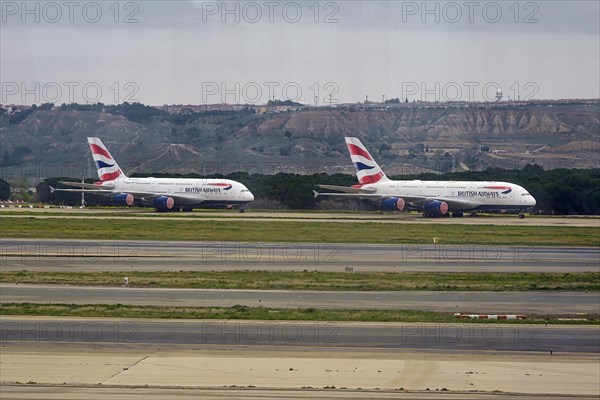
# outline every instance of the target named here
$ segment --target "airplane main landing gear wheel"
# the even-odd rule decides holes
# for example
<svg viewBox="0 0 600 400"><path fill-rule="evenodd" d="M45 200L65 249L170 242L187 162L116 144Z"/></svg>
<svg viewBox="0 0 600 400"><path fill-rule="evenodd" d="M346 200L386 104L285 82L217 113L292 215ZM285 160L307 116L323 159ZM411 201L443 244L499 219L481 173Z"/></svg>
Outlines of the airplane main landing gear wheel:
<svg viewBox="0 0 600 400"><path fill-rule="evenodd" d="M457 218L463 217L464 214L461 212L453 212L452 215L452 217Z"/></svg>
<svg viewBox="0 0 600 400"><path fill-rule="evenodd" d="M525 214L523 213L519 213L518 217L519 219L523 219L525 218Z"/></svg>
<svg viewBox="0 0 600 400"><path fill-rule="evenodd" d="M245 209L243 208L239 208L238 211L238 213L244 213L245 211Z"/></svg>

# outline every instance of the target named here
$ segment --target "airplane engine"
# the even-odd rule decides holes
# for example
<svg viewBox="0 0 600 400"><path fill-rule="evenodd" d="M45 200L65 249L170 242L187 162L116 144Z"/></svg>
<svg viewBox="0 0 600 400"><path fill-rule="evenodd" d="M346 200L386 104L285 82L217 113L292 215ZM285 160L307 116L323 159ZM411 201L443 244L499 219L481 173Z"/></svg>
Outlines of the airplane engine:
<svg viewBox="0 0 600 400"><path fill-rule="evenodd" d="M405 207L405 202L402 198L398 198L390 197L392 198L387 198L382 200L381 205L381 209L384 211L402 211Z"/></svg>
<svg viewBox="0 0 600 400"><path fill-rule="evenodd" d="M153 205L157 211L167 211L172 210L174 206L174 202L173 198L165 196L158 196L160 197L156 197L153 201Z"/></svg>
<svg viewBox="0 0 600 400"><path fill-rule="evenodd" d="M430 201L423 206L424 214L430 216L436 217L443 216L448 213L448 203L441 201Z"/></svg>
<svg viewBox="0 0 600 400"><path fill-rule="evenodd" d="M133 204L134 200L134 197L130 194L126 193L122 193L120 194L116 194L113 198L113 203L118 206L125 206L129 207Z"/></svg>

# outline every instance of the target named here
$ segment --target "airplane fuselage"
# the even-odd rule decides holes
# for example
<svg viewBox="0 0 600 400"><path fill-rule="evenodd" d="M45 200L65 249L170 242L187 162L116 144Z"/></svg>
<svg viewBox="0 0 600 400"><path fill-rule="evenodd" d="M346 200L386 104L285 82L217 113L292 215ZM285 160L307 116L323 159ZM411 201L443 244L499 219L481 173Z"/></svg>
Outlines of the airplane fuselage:
<svg viewBox="0 0 600 400"><path fill-rule="evenodd" d="M224 179L203 179L181 178L153 178L125 178L121 180L106 182L102 182L100 186L112 189L116 193L152 193L163 196L174 196L177 200L177 204L183 206L230 206L246 204L254 200L253 195L244 185L236 181ZM152 196L148 194L148 202Z"/></svg>
<svg viewBox="0 0 600 400"><path fill-rule="evenodd" d="M409 181L405 180L399 181L390 180L383 182L363 185L360 187L370 193L399 198L419 197L448 202L449 207L448 211L505 210L523 210L536 205L535 199L521 186L507 182L485 181L427 181L415 180ZM407 204L412 203L407 200Z"/></svg>
<svg viewBox="0 0 600 400"><path fill-rule="evenodd" d="M112 197L114 204L118 206L132 206L135 201L151 205L158 211L182 210L189 211L196 207L235 207L243 213L243 205L254 200L253 194L241 183L233 180L204 178L200 179L184 178L156 178L152 177L142 178L127 177L100 139L95 137L87 137L93 159L97 168L98 176L100 180L94 184L70 182L58 182L78 189L51 189L61 191L86 193Z"/></svg>
<svg viewBox="0 0 600 400"><path fill-rule="evenodd" d="M352 161L355 167L359 184L348 187L333 185L316 185L322 188L336 191L341 193L321 193L314 191L315 196L332 196L375 200L380 202L380 208L385 211L402 211L406 209L413 209L422 210L424 216L429 217L454 216L459 217L463 216L463 211L494 210L520 210L519 219L524 217L523 211L535 205L536 201L524 188L518 185L506 182L484 181L452 181L390 180L385 174L359 139L355 137L345 137L346 144Z"/></svg>

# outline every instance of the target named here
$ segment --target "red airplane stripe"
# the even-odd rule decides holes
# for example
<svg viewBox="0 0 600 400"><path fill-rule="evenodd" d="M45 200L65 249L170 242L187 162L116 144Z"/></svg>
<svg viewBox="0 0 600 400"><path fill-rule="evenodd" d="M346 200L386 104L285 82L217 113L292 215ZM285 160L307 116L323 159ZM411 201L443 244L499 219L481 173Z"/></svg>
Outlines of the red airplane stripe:
<svg viewBox="0 0 600 400"><path fill-rule="evenodd" d="M120 175L120 171L116 170L118 171L116 171L112 173L108 173L104 174L100 177L101 181L110 181L115 179Z"/></svg>
<svg viewBox="0 0 600 400"><path fill-rule="evenodd" d="M366 176L365 176L360 179L359 182L364 185L365 184L375 183L379 181L382 177L383 176L381 172L378 173L374 175Z"/></svg>
<svg viewBox="0 0 600 400"><path fill-rule="evenodd" d="M372 159L368 152L364 150L353 144L347 144L349 151L351 155L359 155L369 160L373 160Z"/></svg>
<svg viewBox="0 0 600 400"><path fill-rule="evenodd" d="M93 154L99 154L104 156L110 159L112 159L112 158L108 152L99 146L95 144L90 144L91 149Z"/></svg>

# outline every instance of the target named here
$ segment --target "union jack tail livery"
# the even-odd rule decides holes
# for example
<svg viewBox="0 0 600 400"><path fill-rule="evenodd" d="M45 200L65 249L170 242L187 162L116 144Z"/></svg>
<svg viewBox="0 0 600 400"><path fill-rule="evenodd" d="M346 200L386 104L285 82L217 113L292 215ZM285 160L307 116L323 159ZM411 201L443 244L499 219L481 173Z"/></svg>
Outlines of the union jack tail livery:
<svg viewBox="0 0 600 400"><path fill-rule="evenodd" d="M92 137L88 137L88 141L94 161L97 167L97 170L100 181L114 181L126 177L125 175L111 155L106 147L99 138Z"/></svg>
<svg viewBox="0 0 600 400"><path fill-rule="evenodd" d="M358 138L352 137L344 137L353 163L356 169L356 174L360 184L362 185L388 181L388 179L382 170L369 153L365 147Z"/></svg>
<svg viewBox="0 0 600 400"><path fill-rule="evenodd" d="M381 211L402 211L406 209L422 211L424 217L440 217L444 216L463 217L465 211L477 212L483 210L489 210L505 212L509 210L519 211L519 218L524 218L524 211L536 205L536 200L521 186L507 182L481 181L449 181L389 180L361 142L355 137L346 137L345 139L352 161L355 166L359 184L349 187L334 185L316 185L323 189L336 191L328 193L314 191L314 196L333 196L345 198L367 199L378 201Z"/></svg>
<svg viewBox="0 0 600 400"><path fill-rule="evenodd" d="M234 208L243 213L244 205L253 201L254 196L246 186L237 181L218 178L204 178L200 179L186 178L158 178L150 177L130 179L125 175L100 139L93 137L87 137L93 159L96 164L100 181L92 184L81 182L58 182L64 185L75 188L51 188L52 192L59 191L100 195L112 198L113 204L117 206L147 205L152 206L157 212L182 211L191 211L195 208Z"/></svg>

